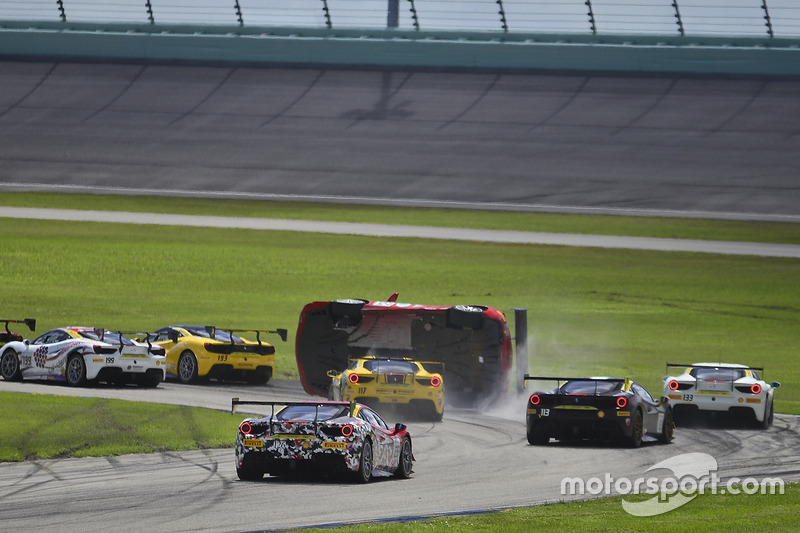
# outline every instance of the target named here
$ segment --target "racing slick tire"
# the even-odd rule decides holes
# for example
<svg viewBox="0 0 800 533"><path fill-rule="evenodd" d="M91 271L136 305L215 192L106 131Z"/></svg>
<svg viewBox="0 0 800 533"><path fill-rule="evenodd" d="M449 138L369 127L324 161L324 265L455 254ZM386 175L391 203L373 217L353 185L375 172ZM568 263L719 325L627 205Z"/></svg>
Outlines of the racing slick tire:
<svg viewBox="0 0 800 533"><path fill-rule="evenodd" d="M178 362L177 374L180 381L185 384L189 384L197 381L198 375L198 365L196 357L191 351L187 350L180 355Z"/></svg>
<svg viewBox="0 0 800 533"><path fill-rule="evenodd" d="M673 417L672 410L668 409L665 414L663 423L662 432L659 437L659 441L664 444L668 444L671 443L674 437L674 433L675 425Z"/></svg>
<svg viewBox="0 0 800 533"><path fill-rule="evenodd" d="M73 354L68 357L66 366L65 375L66 381L69 386L78 387L87 385L86 370L86 365L83 356L79 354Z"/></svg>
<svg viewBox="0 0 800 533"><path fill-rule="evenodd" d="M258 481L263 479L264 474L263 470L252 467L247 460L246 455L241 467L236 467L237 476L240 480L245 481Z"/></svg>
<svg viewBox="0 0 800 533"><path fill-rule="evenodd" d="M760 429L768 429L772 424L774 416L773 401L774 400L770 400L767 404L767 406L765 410L764 417L763 421L759 422Z"/></svg>
<svg viewBox="0 0 800 533"><path fill-rule="evenodd" d="M549 435L541 431L539 431L534 427L527 431L527 440L530 445L547 445L550 439Z"/></svg>
<svg viewBox="0 0 800 533"><path fill-rule="evenodd" d="M10 348L3 352L2 357L0 360L0 372L5 380L10 381L22 381L22 375L17 352L14 349Z"/></svg>
<svg viewBox="0 0 800 533"><path fill-rule="evenodd" d="M263 385L267 384L270 380L272 376L272 372L270 367L261 367L252 371L248 371L246 376L246 380L249 384L258 385Z"/></svg>
<svg viewBox="0 0 800 533"><path fill-rule="evenodd" d="M356 473L356 481L362 483L367 483L371 480L373 464L373 453L371 441L368 438L363 444L359 460L359 469Z"/></svg>
<svg viewBox="0 0 800 533"><path fill-rule="evenodd" d="M487 307L470 305L456 305L447 310L446 316L448 325L456 327L460 327L472 329L480 329L483 324L483 313Z"/></svg>
<svg viewBox="0 0 800 533"><path fill-rule="evenodd" d="M630 437L628 439L628 446L634 448L638 448L641 446L644 433L644 418L641 409L637 409L633 417Z"/></svg>
<svg viewBox="0 0 800 533"><path fill-rule="evenodd" d="M329 303L329 313L334 322L341 327L348 327L357 325L362 319L361 310L368 300L358 299L337 299Z"/></svg>
<svg viewBox="0 0 800 533"><path fill-rule="evenodd" d="M413 470L413 456L412 447L410 439L407 436L403 441L400 454L398 467L394 474L396 478L409 479Z"/></svg>

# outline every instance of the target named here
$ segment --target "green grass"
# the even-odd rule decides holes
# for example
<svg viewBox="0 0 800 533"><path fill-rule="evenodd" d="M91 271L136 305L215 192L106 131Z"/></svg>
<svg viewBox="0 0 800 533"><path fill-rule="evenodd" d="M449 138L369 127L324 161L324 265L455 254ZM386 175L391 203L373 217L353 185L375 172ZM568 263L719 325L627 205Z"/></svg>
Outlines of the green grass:
<svg viewBox="0 0 800 533"><path fill-rule="evenodd" d="M112 456L124 454L197 449L232 447L235 441L236 429L242 417L219 411L199 408L97 398L84 398L52 395L0 392L0 402L4 410L0 423L0 462L69 457Z"/></svg>
<svg viewBox="0 0 800 533"><path fill-rule="evenodd" d="M408 208L378 206L296 202L285 202L154 197L3 192L0 198L0 205L23 207L47 207L67 209L77 209L272 218L423 225L431 226L567 233L615 235L800 244L800 230L797 223L758 222L694 219L530 213L449 209Z"/></svg>
<svg viewBox="0 0 800 533"><path fill-rule="evenodd" d="M694 533L729 531L764 531L794 533L800 525L797 509L800 504L800 484L786 484L784 494L702 494L676 510L652 517L636 517L628 514L621 508L621 497L608 497L579 502L552 504L478 515L437 517L421 521L402 523L371 523L335 528L338 533L380 533L401 530L405 533L440 531L551 533L555 531L589 531L601 533L661 532ZM306 529L302 532L321 531L320 529Z"/></svg>
<svg viewBox="0 0 800 533"><path fill-rule="evenodd" d="M796 259L442 241L408 238L386 238L266 231L0 219L0 269L3 273L3 314L11 318L37 317L40 331L64 325L93 325L126 330L151 330L177 322L258 329L288 328L293 337L301 309L307 302L347 297L382 299L398 290L401 301L444 305L467 303L491 305L507 312L513 329L513 307L527 307L532 372L615 374L633 377L658 394L666 363L720 360L767 367L766 377L788 384L777 394L776 411L800 414L799 369L794 361L800 341L800 260ZM283 344L275 336L278 378L298 377L291 340Z"/></svg>

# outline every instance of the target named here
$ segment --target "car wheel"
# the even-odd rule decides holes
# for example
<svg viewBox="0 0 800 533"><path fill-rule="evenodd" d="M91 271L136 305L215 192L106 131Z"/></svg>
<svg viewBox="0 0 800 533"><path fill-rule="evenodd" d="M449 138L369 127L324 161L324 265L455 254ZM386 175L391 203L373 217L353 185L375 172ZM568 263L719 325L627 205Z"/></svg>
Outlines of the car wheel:
<svg viewBox="0 0 800 533"><path fill-rule="evenodd" d="M631 434L629 438L629 445L633 448L637 448L641 446L644 433L644 426L643 415L640 409L637 409L634 415L632 423Z"/></svg>
<svg viewBox="0 0 800 533"><path fill-rule="evenodd" d="M0 361L0 372L5 380L10 381L22 381L22 375L20 367L18 353L13 349L9 348L4 352Z"/></svg>
<svg viewBox="0 0 800 533"><path fill-rule="evenodd" d="M674 430L675 426L673 418L672 410L668 409L665 414L663 422L662 432L660 436L660 442L667 444L673 440L674 436Z"/></svg>
<svg viewBox="0 0 800 533"><path fill-rule="evenodd" d="M158 376L154 376L148 375L149 376L144 376L138 381L137 385L142 388L156 388L162 380Z"/></svg>
<svg viewBox="0 0 800 533"><path fill-rule="evenodd" d="M351 327L357 325L361 320L361 309L367 302L366 300L356 299L341 299L330 302L329 307L329 313L333 321L341 327Z"/></svg>
<svg viewBox="0 0 800 533"><path fill-rule="evenodd" d="M248 383L256 385L262 385L266 384L270 381L272 373L270 367L262 367L252 371L248 372L246 379Z"/></svg>
<svg viewBox="0 0 800 533"><path fill-rule="evenodd" d="M764 419L760 424L761 429L768 429L772 423L774 417L773 402L774 401L770 400L767 405L764 415Z"/></svg>
<svg viewBox="0 0 800 533"><path fill-rule="evenodd" d="M74 354L68 357L65 375L67 384L71 386L83 386L87 383L86 374L86 365L83 356L79 354Z"/></svg>
<svg viewBox="0 0 800 533"><path fill-rule="evenodd" d="M197 381L198 373L198 369L197 360L195 356L192 352L187 350L180 355L178 363L178 376L180 381L185 384L189 384Z"/></svg>
<svg viewBox="0 0 800 533"><path fill-rule="evenodd" d="M413 458L412 447L410 439L407 436L403 441L400 454L398 467L394 475L399 478L408 479L411 475L413 467Z"/></svg>
<svg viewBox="0 0 800 533"><path fill-rule="evenodd" d="M373 452L371 442L370 440L365 440L364 444L363 444L359 461L359 470L356 474L356 481L363 483L367 483L371 480L373 465Z"/></svg>
<svg viewBox="0 0 800 533"><path fill-rule="evenodd" d="M477 329L481 328L484 319L483 314L486 308L481 306L463 305L457 305L449 308L446 315L448 325L456 327L461 327L473 329Z"/></svg>
<svg viewBox="0 0 800 533"><path fill-rule="evenodd" d="M245 456L241 467L237 467L236 470L238 478L243 481L260 481L263 477L264 473L261 469L257 469L249 465L247 460L247 456Z"/></svg>
<svg viewBox="0 0 800 533"><path fill-rule="evenodd" d="M547 434L543 432L538 430L535 427L527 431L527 439L530 445L545 445L549 443L550 438Z"/></svg>

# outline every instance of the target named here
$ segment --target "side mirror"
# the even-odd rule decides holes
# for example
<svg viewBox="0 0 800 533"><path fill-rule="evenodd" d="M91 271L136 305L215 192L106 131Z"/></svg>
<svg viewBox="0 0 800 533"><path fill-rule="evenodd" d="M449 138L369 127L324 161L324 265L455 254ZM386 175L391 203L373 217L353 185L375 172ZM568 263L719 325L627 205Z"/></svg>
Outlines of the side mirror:
<svg viewBox="0 0 800 533"><path fill-rule="evenodd" d="M395 433L406 430L407 428L408 427L404 424L400 423L396 423L394 429Z"/></svg>
<svg viewBox="0 0 800 533"><path fill-rule="evenodd" d="M771 383L771 387L774 389L780 388L781 385L780 382L774 381L772 382Z"/></svg>
<svg viewBox="0 0 800 533"><path fill-rule="evenodd" d="M333 378L337 377L338 373L337 371L333 370L329 370L326 374L328 375L326 376Z"/></svg>
<svg viewBox="0 0 800 533"><path fill-rule="evenodd" d="M666 396L662 396L660 399L660 400L662 404L667 403L669 402L669 398Z"/></svg>
<svg viewBox="0 0 800 533"><path fill-rule="evenodd" d="M178 342L179 336L180 336L178 332L171 329L168 333L168 337L171 342L176 343Z"/></svg>

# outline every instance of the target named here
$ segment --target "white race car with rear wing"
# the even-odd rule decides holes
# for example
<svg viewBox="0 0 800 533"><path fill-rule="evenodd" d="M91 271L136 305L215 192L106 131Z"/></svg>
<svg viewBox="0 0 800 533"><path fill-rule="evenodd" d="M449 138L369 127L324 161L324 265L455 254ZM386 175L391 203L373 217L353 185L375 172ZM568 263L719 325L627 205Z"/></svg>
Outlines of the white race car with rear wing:
<svg viewBox="0 0 800 533"><path fill-rule="evenodd" d="M781 386L779 382L765 382L758 373L763 373L763 368L751 367L739 364L711 363L677 364L667 363L667 374L671 368L683 368L683 373L664 377L664 395L668 398L673 408L676 424L700 412L723 412L751 417L761 428L767 428L773 421L774 390Z"/></svg>

